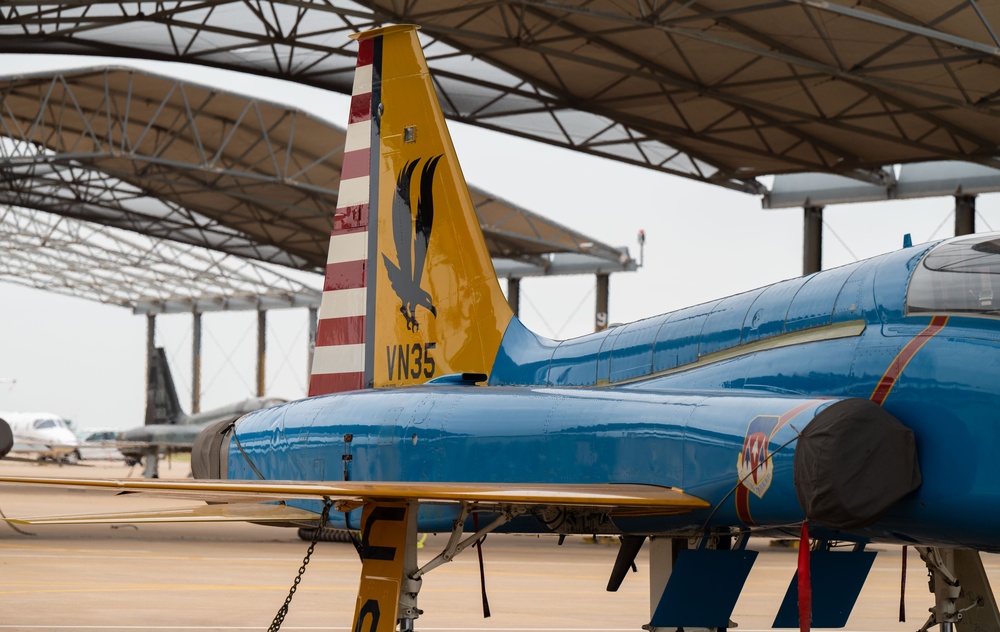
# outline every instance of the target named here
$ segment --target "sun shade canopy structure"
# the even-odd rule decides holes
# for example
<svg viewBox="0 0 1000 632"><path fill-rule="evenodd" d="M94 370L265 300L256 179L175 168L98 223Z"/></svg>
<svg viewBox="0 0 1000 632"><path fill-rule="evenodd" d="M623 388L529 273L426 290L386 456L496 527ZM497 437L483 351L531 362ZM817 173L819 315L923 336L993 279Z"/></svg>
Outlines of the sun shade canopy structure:
<svg viewBox="0 0 1000 632"><path fill-rule="evenodd" d="M0 278L52 289L58 287L106 302L129 305L138 311L208 311L212 309L260 309L272 306L316 306L321 281L310 288L254 261L323 273L337 199L345 131L293 108L146 72L119 67L0 78L0 203L7 225L0 235L0 248L13 253L0 269ZM567 254L584 258L585 268L573 272L634 270L636 265L626 252L601 243L477 189L472 193L492 255L517 260L525 276L559 272L556 257ZM82 234L74 245L87 253L75 259L72 269L82 275L84 258L94 263L86 282L63 283L55 280L56 253L46 253L44 234L55 231L66 245ZM122 260L123 252L146 253L145 263L160 271L157 275L141 275L138 262ZM129 273L107 274L117 263ZM127 237L127 230L146 237Z"/></svg>
<svg viewBox="0 0 1000 632"><path fill-rule="evenodd" d="M280 1L253 3L224 0L197 2L47 2L24 0L0 6L0 51L111 55L184 61L279 77L349 94L356 50L347 35L391 22L420 24L428 57L447 115L457 120L744 191L764 194L759 176L784 173L834 173L882 185L892 179L888 165L933 160L960 160L996 166L1000 134L1000 66L1000 5L972 0L881 0L874 2L793 0L668 2L599 0L583 3L557 3L548 1L396 3L385 0L364 3Z"/></svg>
<svg viewBox="0 0 1000 632"><path fill-rule="evenodd" d="M0 280L57 293L130 308L136 313L199 313L230 310L261 310L319 306L321 294L316 283L310 285L283 274L275 267L208 249L24 208L0 206Z"/></svg>

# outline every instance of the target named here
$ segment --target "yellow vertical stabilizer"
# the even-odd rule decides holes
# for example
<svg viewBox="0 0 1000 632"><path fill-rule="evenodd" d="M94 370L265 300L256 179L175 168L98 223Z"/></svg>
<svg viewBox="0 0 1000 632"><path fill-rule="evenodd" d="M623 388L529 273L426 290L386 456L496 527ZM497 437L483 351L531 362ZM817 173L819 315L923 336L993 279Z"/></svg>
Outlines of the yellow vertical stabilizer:
<svg viewBox="0 0 1000 632"><path fill-rule="evenodd" d="M414 26L392 26L357 35L359 50L336 221L332 235L309 395L364 388L415 384L456 372L489 373L512 313L499 286Z"/></svg>

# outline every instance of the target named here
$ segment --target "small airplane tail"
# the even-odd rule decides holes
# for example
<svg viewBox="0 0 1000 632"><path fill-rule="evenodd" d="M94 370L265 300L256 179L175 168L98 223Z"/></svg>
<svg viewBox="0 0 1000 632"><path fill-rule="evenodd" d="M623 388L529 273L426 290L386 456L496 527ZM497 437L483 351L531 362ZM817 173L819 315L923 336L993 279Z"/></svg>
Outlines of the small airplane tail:
<svg viewBox="0 0 1000 632"><path fill-rule="evenodd" d="M355 389L415 384L453 373L490 373L503 336L513 314L501 291L414 26L390 26L355 36L359 46L335 225L332 231L309 390L310 396Z"/></svg>
<svg viewBox="0 0 1000 632"><path fill-rule="evenodd" d="M150 359L147 380L147 400L145 418L145 425L160 424L177 424L184 415L168 365L166 354L164 348L156 348L154 353Z"/></svg>

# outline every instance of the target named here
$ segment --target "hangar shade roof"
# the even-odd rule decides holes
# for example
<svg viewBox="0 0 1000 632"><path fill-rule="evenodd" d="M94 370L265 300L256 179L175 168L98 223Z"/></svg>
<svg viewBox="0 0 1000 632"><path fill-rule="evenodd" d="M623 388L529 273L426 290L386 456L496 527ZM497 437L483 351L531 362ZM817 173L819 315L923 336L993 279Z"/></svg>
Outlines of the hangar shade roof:
<svg viewBox="0 0 1000 632"><path fill-rule="evenodd" d="M150 237L136 233L24 208L0 206L0 280L38 289L130 308L136 313L178 313L309 307L318 308L321 297L319 276L312 283L290 278L273 267L208 249Z"/></svg>
<svg viewBox="0 0 1000 632"><path fill-rule="evenodd" d="M100 68L89 70L0 78L0 217L6 225L0 233L0 247L12 255L0 268L0 276L44 288L79 288L81 295L116 304L159 304L175 311L201 297L198 310L311 305L318 293L275 272L196 250L163 243L165 239L238 257L317 272L325 270L342 163L345 131L324 121L284 106L133 69ZM613 271L636 269L628 254L513 205L476 188L472 193L491 255L521 261L517 276L564 272ZM43 246L45 232L59 232L78 254L69 266L59 266ZM135 257L121 259L121 252L142 252L145 247L161 271L172 264L179 268L154 278L137 271ZM96 230L79 222L136 232L153 239L143 245L112 230ZM4 205L50 213L76 222L56 222L42 214L2 213ZM584 258L583 267L565 268L554 253L571 253ZM62 284L51 276L58 268L78 281ZM218 292L209 291L211 275L219 276ZM108 261L100 263L98 244L104 244ZM84 271L86 260L98 267ZM39 269L29 276L32 260ZM121 271L108 274L118 261ZM258 303L245 299L256 294Z"/></svg>
<svg viewBox="0 0 1000 632"><path fill-rule="evenodd" d="M441 0L433 3L375 1L362 4L340 1L304 3L290 0L256 3L222 0L187 3L18 0L0 5L0 51L67 53L145 57L212 65L279 77L349 93L355 53L347 34L390 22L419 24L428 44L427 55L450 118L745 191L765 192L756 178L764 174L817 172L836 173L881 184L891 177L885 165L931 160L963 160L995 166L1000 138L999 4L964 0L805 1L711 0L664 2L604 0L576 3Z"/></svg>

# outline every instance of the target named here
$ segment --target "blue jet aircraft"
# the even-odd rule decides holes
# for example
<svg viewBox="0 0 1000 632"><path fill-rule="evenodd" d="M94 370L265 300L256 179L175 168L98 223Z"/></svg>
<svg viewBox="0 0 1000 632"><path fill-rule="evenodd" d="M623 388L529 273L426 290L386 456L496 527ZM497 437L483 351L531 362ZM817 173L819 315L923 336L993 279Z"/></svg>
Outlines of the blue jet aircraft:
<svg viewBox="0 0 1000 632"><path fill-rule="evenodd" d="M730 616L757 554L745 547L749 536L808 537L812 542L774 622L777 627L843 627L873 562L868 542L916 545L931 572L935 604L927 624L1000 632L1000 617L977 551L1000 552L1000 423L1000 302L993 285L1000 277L1000 235L969 236L914 247L566 341L547 340L528 331L510 311L497 282L414 27L394 26L358 35L359 51L338 207L331 243L309 398L246 415L203 432L192 459L197 481L80 481L4 479L8 482L109 487L225 502L175 516L183 520L235 519L313 527L327 519L332 527L359 530L363 566L352 630L412 630L422 577L489 532L619 535L623 543L608 586L617 589L641 545L649 538L653 604L648 629L730 627ZM445 551L425 566L415 564L419 532L452 532ZM104 518L136 522L144 516Z"/></svg>

